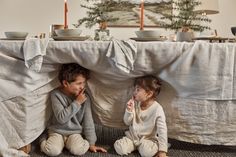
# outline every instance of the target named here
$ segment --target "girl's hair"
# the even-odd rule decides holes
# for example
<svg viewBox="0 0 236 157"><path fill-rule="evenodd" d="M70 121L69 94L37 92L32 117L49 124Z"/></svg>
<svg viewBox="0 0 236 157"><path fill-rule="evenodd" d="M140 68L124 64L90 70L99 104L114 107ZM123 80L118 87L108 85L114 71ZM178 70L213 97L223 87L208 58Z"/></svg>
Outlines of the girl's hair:
<svg viewBox="0 0 236 157"><path fill-rule="evenodd" d="M161 85L161 81L156 77L152 75L147 75L145 76L139 77L135 79L134 86L138 85L139 86L145 90L146 91L152 91L153 93L153 94L152 98L156 98L159 93L160 93Z"/></svg>
<svg viewBox="0 0 236 157"><path fill-rule="evenodd" d="M75 80L78 75L82 75L86 80L89 79L89 70L83 67L78 64L74 63L70 63L68 64L64 64L62 65L60 70L59 73L58 78L61 84L62 84L63 80L65 80L70 83L74 81L75 81Z"/></svg>

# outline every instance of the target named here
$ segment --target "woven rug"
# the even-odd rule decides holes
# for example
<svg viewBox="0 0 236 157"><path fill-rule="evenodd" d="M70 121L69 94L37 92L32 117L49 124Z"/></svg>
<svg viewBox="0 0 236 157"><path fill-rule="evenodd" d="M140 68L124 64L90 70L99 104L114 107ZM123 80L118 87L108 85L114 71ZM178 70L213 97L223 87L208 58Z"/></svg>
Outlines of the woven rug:
<svg viewBox="0 0 236 157"><path fill-rule="evenodd" d="M177 141L178 140L169 139L169 142L171 145L168 152L168 156L171 157L236 157L236 146L234 147L221 146L213 145L209 146L205 145L193 144L185 142ZM97 125L96 126L96 133L98 138L97 145L102 146L108 150L108 153L92 153L88 151L85 155L81 156L82 157L120 157L115 151L113 147L113 142L114 144L115 140L120 138L125 135L124 134L124 130L122 129L118 129L105 127ZM46 155L41 152L39 147L38 140L36 140L32 145L32 150L30 154L31 157L47 157ZM65 148L63 151L58 157L76 157L78 156L71 155ZM126 157L140 157L139 153L136 151Z"/></svg>

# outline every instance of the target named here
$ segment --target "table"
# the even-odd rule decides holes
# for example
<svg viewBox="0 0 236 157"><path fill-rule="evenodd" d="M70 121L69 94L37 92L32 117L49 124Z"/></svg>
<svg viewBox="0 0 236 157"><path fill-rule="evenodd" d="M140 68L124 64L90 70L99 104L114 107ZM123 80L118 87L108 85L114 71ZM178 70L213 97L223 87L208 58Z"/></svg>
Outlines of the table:
<svg viewBox="0 0 236 157"><path fill-rule="evenodd" d="M92 41L50 41L47 46L46 54L43 58L43 63L39 72L32 71L25 66L24 50L23 52L24 41L0 41L0 62L1 66L0 81L0 101L1 106L0 111L0 121L1 125L0 132L0 140L5 142L11 147L18 148L31 142L40 135L45 128L50 114L50 104L48 100L49 92L58 86L57 76L58 68L61 64L75 62L91 70L91 78L87 84L90 89L93 97L93 105L92 107L96 123L112 127L125 127L122 119L126 102L130 98L132 91L132 87L134 78L142 75L151 74L158 76L163 80L162 90L158 100L163 107L166 114L168 127L168 137L187 142L203 144L230 145L236 145L236 139L231 137L236 137L236 104L235 100L236 96L236 70L236 64L235 60L236 52L236 44L230 43L215 43L197 42L193 43L179 42L136 42L135 45L137 52L128 54L134 61L128 60L127 55L117 52L112 42ZM130 72L125 71L120 68L117 63L122 63L130 68ZM108 50L110 50L110 56L108 56Z"/></svg>

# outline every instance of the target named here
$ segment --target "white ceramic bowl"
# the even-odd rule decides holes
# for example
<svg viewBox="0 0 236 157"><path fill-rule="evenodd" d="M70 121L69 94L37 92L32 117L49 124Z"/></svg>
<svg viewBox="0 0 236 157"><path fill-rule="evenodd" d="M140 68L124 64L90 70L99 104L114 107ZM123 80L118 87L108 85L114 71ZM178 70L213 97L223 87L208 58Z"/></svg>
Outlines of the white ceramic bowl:
<svg viewBox="0 0 236 157"><path fill-rule="evenodd" d="M5 36L8 38L26 38L28 34L28 32L19 32L13 31L15 32L5 32Z"/></svg>
<svg viewBox="0 0 236 157"><path fill-rule="evenodd" d="M141 31L137 31L135 32L138 38L160 38L161 32L156 30L139 30Z"/></svg>
<svg viewBox="0 0 236 157"><path fill-rule="evenodd" d="M62 37L76 37L80 36L80 35L82 32L82 30L78 29L56 29L55 32L57 36Z"/></svg>

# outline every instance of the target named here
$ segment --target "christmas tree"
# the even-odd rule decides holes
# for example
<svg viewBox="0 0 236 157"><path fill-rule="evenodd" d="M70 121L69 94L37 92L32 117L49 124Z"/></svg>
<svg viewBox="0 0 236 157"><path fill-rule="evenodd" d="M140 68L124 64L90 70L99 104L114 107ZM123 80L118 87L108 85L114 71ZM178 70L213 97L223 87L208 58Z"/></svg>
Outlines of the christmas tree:
<svg viewBox="0 0 236 157"><path fill-rule="evenodd" d="M119 19L117 18L115 18L107 15L109 14L106 13L114 11L117 7L119 5L118 2L116 2L112 0L104 0L102 1L101 1L93 3L93 6L89 5L81 5L81 7L88 9L87 13L87 17L82 18L78 20L78 24L76 25L77 27L84 23L86 27L90 28L96 24L99 24L101 29L105 29L106 27L106 23L109 22L113 22ZM85 0L88 1L97 1L95 0Z"/></svg>
<svg viewBox="0 0 236 157"><path fill-rule="evenodd" d="M207 23L211 22L211 20L205 16L202 15L202 13L196 12L195 13L195 8L200 5L201 5L201 2L197 0L173 0L172 3L172 8L173 12L170 14L167 13L162 15L164 16L161 18L171 22L167 23L165 22L161 24L161 26L167 29L169 29L177 31L182 28L186 28L183 31L190 29L194 31L199 31L201 32L205 30L206 29L210 29L210 27L206 25L202 25L202 22Z"/></svg>

